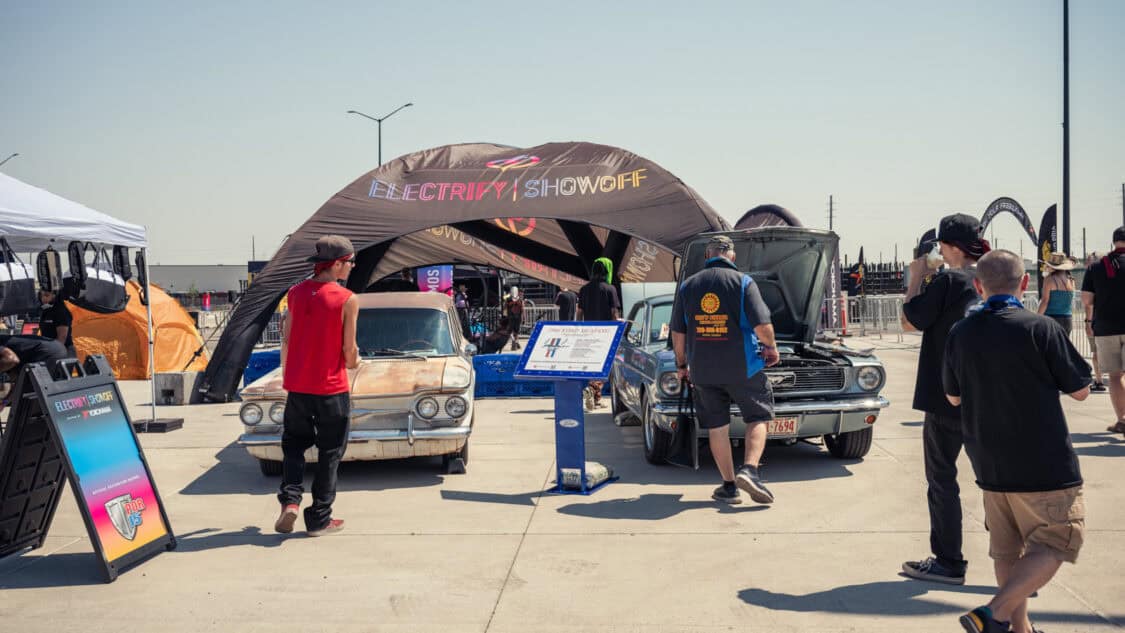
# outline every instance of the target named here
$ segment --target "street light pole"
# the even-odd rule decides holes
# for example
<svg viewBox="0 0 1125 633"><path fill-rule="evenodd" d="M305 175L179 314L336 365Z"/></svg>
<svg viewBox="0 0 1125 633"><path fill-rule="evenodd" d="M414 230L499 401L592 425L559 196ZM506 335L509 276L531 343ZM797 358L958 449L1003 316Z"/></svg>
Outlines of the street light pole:
<svg viewBox="0 0 1125 633"><path fill-rule="evenodd" d="M388 114L380 118L374 117L355 110L350 110L346 112L350 114L355 114L376 122L377 123L378 145L378 161L379 165L383 164L381 153L381 126L383 121L389 118L399 111L405 108L413 105L412 101L411 103L407 103L397 108Z"/></svg>
<svg viewBox="0 0 1125 633"><path fill-rule="evenodd" d="M4 165L7 162L11 159L15 157L19 156L19 153L12 153L11 155L6 158L2 161L0 161L0 166Z"/></svg>

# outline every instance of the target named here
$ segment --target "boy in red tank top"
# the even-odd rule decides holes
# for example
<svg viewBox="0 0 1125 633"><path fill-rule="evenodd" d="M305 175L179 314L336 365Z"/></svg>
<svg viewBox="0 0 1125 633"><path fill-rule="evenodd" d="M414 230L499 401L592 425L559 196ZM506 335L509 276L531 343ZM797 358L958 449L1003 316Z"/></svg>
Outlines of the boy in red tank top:
<svg viewBox="0 0 1125 633"><path fill-rule="evenodd" d="M342 531L344 521L332 518L331 506L335 498L338 466L346 448L350 418L350 396L347 370L358 367L359 357L356 339L358 304L354 294L339 283L346 280L355 264L354 248L347 238L330 234L316 241L316 254L306 260L315 263L314 276L292 288L288 294L289 315L284 321L282 342L283 386L288 391L282 440L283 460L283 478L278 498L283 508L274 528L281 533L292 533L303 493L304 455L306 450L315 445L319 451L312 491L313 504L304 510L305 526L310 537Z"/></svg>

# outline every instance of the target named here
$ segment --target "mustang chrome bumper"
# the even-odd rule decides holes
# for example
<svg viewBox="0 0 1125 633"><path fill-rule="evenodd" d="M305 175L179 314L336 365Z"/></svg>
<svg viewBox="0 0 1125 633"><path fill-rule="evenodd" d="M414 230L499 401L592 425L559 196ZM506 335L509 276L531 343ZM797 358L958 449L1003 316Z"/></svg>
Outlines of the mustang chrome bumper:
<svg viewBox="0 0 1125 633"><path fill-rule="evenodd" d="M866 411L885 408L890 405L890 401L880 395L875 397L849 398L832 400L798 401L789 401L775 402L773 409L775 416L779 416L799 414L844 413ZM658 402L653 405L653 411L659 414L673 416L680 414L680 408L678 404ZM732 403L731 414L739 414L738 406Z"/></svg>

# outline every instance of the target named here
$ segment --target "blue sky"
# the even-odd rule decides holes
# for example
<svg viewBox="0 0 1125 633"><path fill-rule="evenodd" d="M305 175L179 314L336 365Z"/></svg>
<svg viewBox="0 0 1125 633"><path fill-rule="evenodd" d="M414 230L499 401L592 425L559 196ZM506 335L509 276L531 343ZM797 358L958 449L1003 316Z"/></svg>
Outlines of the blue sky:
<svg viewBox="0 0 1125 633"><path fill-rule="evenodd" d="M980 215L991 200L1006 194L1021 202L1037 222L1045 207L1062 199L1062 0L778 2L196 2L0 2L0 157L21 153L1 169L12 176L149 228L154 263L240 263L250 258L252 234L261 259L343 185L376 166L376 125L344 112L352 108L379 116L410 100L416 104L384 123L384 159L447 143L486 141L527 147L549 141L586 140L624 147L655 161L683 179L731 221L760 202L782 203L811 226L827 227L827 197L834 194L843 251L853 259L862 243L871 259L907 252L919 234L951 211ZM1073 250L1081 251L1081 228L1088 227L1090 248L1103 249L1122 218L1125 139L1125 1L1077 0L1071 3L1071 73ZM1002 216L994 226L1001 247L1019 251L1021 232L1013 218Z"/></svg>

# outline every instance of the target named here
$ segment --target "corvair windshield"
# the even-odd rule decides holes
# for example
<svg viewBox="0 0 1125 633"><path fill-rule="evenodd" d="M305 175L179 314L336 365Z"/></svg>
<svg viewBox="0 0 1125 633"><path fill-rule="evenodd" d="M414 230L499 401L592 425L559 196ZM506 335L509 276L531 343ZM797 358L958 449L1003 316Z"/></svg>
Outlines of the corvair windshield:
<svg viewBox="0 0 1125 633"><path fill-rule="evenodd" d="M455 350L448 317L444 311L426 308L371 308L360 310L357 327L357 341L361 356L367 358L404 356L409 357L455 355Z"/></svg>

